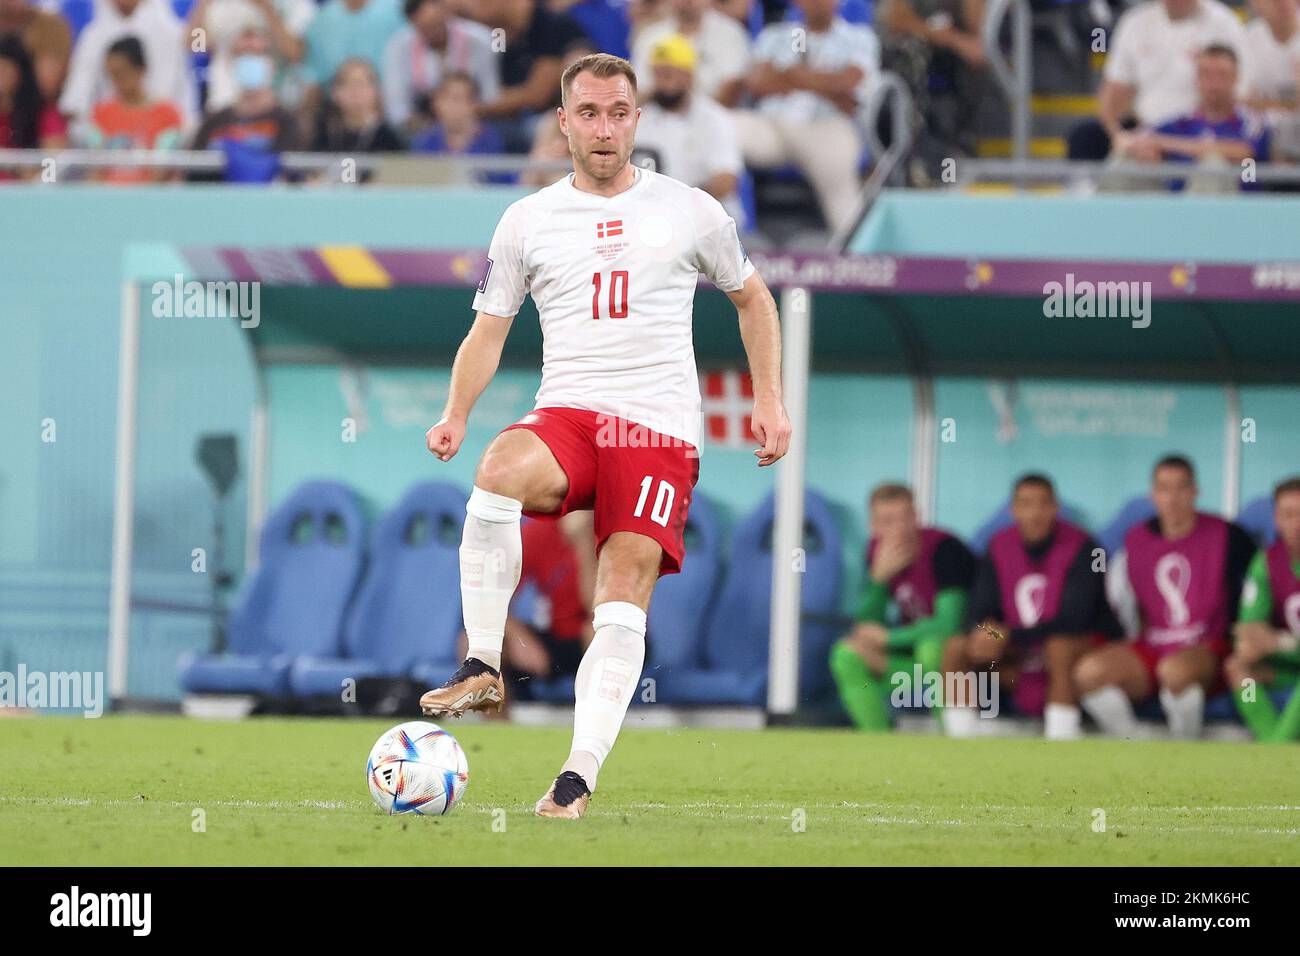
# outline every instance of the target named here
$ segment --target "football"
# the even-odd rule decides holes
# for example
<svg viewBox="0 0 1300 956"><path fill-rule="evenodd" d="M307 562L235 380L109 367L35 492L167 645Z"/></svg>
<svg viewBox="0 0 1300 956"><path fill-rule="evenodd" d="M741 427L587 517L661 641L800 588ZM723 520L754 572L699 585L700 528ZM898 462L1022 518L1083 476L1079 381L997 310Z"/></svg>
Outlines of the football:
<svg viewBox="0 0 1300 956"><path fill-rule="evenodd" d="M369 754L366 771L371 796L380 809L389 814L446 815L460 802L468 782L468 764L464 751L452 735L432 722L409 721L384 732Z"/></svg>

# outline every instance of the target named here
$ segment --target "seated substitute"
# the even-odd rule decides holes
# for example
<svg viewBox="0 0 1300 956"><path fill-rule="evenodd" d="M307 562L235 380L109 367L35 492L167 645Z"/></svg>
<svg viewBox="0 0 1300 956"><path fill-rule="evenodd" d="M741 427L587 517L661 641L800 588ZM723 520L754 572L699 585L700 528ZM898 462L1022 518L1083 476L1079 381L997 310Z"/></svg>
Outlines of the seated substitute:
<svg viewBox="0 0 1300 956"><path fill-rule="evenodd" d="M952 673L996 669L1021 714L1043 715L1045 737L1056 740L1075 739L1081 735L1081 717L1072 673L1077 662L1088 650L1120 635L1119 625L1107 601L1101 547L1087 533L1059 516L1059 503L1051 480L1040 474L1026 474L1014 483L1011 502L1013 525L995 534L977 571L966 615L968 634L951 639L944 651L944 672ZM945 729L951 736L969 736L975 731L974 701L953 700L944 712Z"/></svg>
<svg viewBox="0 0 1300 956"><path fill-rule="evenodd" d="M911 490L902 484L885 483L872 490L868 504L872 535L866 553L868 582L856 615L858 624L831 649L830 664L844 708L858 729L873 731L887 730L893 725L888 700L893 689L904 676L910 686L918 662L925 674L939 671L944 643L960 630L975 566L974 556L960 540L945 531L919 526ZM892 598L903 623L894 627L885 627L886 611Z"/></svg>
<svg viewBox="0 0 1300 956"><path fill-rule="evenodd" d="M1221 685L1221 669L1230 649L1228 639L1229 623L1235 619L1244 574L1256 547L1241 527L1196 510L1197 487L1193 464L1183 456L1173 455L1160 459L1153 471L1151 496L1157 516L1132 528L1125 537L1124 551L1113 566L1120 588L1114 601L1135 640L1099 648L1080 661L1074 673L1084 707L1106 734L1131 737L1138 733L1133 707L1158 692L1173 737L1188 739L1200 736L1205 696Z"/></svg>
<svg viewBox="0 0 1300 956"><path fill-rule="evenodd" d="M1300 741L1300 692L1293 691L1280 717L1268 693L1279 688L1295 688L1300 682L1300 475L1279 483L1274 490L1274 522L1279 536L1271 546L1256 553L1247 571L1237 623L1234 629L1234 650L1225 663L1225 676L1240 715L1257 740L1275 742Z"/></svg>

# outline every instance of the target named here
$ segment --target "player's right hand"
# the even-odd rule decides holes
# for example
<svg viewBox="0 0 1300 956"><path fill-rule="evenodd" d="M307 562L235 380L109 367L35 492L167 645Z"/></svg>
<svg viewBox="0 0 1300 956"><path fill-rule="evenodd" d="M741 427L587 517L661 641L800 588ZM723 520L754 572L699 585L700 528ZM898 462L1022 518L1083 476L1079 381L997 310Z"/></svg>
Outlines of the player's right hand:
<svg viewBox="0 0 1300 956"><path fill-rule="evenodd" d="M458 451L464 439L466 427L464 421L444 417L426 432L426 445L430 452L444 462L450 460Z"/></svg>

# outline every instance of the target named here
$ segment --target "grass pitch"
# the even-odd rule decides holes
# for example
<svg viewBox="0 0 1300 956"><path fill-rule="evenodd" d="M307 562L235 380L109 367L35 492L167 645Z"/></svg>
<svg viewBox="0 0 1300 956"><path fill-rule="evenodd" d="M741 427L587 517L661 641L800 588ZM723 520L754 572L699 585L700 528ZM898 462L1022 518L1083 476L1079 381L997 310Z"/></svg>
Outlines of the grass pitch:
<svg viewBox="0 0 1300 956"><path fill-rule="evenodd" d="M162 717L107 717L97 720L43 718L0 721L0 863L26 865L670 864L1111 865L1300 864L1300 747L1206 743L983 739L970 741L803 730L742 731L626 729L604 771L588 817L577 823L536 819L530 811L568 753L568 731L447 721L469 755L470 780L464 803L443 819L382 815L370 801L363 772L366 756L379 733L398 721L259 719L227 724ZM1095 832L1096 810L1105 812L1105 832ZM202 810L206 832L195 832L195 810Z"/></svg>

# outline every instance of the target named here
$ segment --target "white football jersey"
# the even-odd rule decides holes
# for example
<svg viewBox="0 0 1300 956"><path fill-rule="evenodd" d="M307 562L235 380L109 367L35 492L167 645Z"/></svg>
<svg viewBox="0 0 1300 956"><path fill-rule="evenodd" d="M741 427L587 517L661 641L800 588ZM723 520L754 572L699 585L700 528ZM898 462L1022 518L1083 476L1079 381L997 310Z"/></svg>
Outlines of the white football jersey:
<svg viewBox="0 0 1300 956"><path fill-rule="evenodd" d="M738 291L754 270L738 238L735 222L713 196L669 177L637 167L633 186L613 197L603 197L576 189L571 175L512 204L503 215L492 239L485 271L472 308L503 317L514 317L527 293L534 297L543 336L543 372L535 407L573 407L619 417L700 447L700 397L692 337L693 301L700 272L724 292Z"/></svg>

